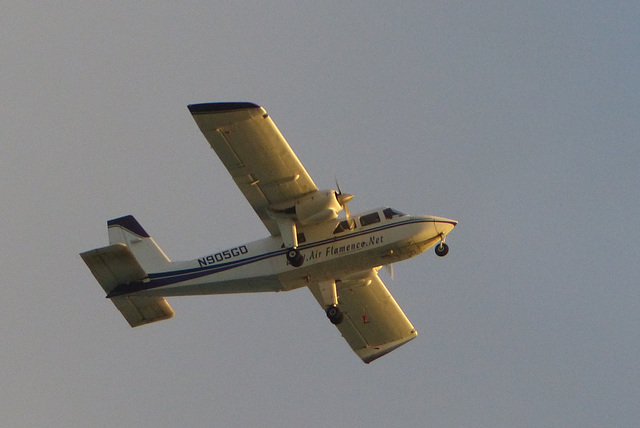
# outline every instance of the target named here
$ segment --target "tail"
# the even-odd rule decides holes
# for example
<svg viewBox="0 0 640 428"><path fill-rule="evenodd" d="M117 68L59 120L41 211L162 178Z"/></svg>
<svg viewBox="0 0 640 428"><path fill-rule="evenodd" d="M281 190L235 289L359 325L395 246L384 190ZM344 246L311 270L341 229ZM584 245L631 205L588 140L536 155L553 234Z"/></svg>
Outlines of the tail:
<svg viewBox="0 0 640 428"><path fill-rule="evenodd" d="M147 273L166 267L171 262L164 253L136 220L132 215L108 221L109 246L85 252L80 255L107 294L122 285L145 281L148 277ZM175 314L164 297L137 295L130 296L124 295L111 298L112 301L128 322L133 327L170 318Z"/></svg>
<svg viewBox="0 0 640 428"><path fill-rule="evenodd" d="M109 241L110 245L119 244L124 244L128 246L138 262L146 272L155 272L167 267L170 262L169 258L165 254L133 216L129 215L117 219L109 220L107 224Z"/></svg>

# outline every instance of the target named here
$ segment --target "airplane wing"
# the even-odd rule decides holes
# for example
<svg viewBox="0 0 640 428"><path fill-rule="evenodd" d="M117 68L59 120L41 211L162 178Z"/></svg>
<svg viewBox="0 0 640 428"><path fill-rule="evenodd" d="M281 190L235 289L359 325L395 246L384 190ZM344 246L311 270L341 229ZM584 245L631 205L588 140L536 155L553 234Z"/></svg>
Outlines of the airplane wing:
<svg viewBox="0 0 640 428"><path fill-rule="evenodd" d="M392 351L417 336L417 332L412 325L378 276L376 268L364 274L362 278L343 281L337 283L339 302L338 306L344 315L343 321L336 326L356 354L367 364L376 359ZM318 284L312 284L308 287L321 305L323 301Z"/></svg>
<svg viewBox="0 0 640 428"><path fill-rule="evenodd" d="M211 146L215 151L248 201L273 236L280 235L280 231L275 221L268 216L268 206L295 199L318 189L291 148L283 137L274 123L262 107L249 103L209 103L189 105L188 107L200 129Z"/></svg>

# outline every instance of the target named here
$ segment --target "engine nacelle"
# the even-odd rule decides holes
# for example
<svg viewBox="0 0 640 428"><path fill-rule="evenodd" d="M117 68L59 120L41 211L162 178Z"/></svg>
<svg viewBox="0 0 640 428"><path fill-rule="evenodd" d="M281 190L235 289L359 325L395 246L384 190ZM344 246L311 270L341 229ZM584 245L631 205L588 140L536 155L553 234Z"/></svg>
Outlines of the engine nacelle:
<svg viewBox="0 0 640 428"><path fill-rule="evenodd" d="M344 204L353 197L352 195L340 194L333 190L318 190L297 199L272 205L269 208L269 215L274 219L288 219L295 222L299 225L312 225L337 218L340 211L344 208Z"/></svg>
<svg viewBox="0 0 640 428"><path fill-rule="evenodd" d="M295 212L298 222L302 225L311 225L337 218L342 208L335 195L335 191L331 190L324 190L314 192L295 201Z"/></svg>

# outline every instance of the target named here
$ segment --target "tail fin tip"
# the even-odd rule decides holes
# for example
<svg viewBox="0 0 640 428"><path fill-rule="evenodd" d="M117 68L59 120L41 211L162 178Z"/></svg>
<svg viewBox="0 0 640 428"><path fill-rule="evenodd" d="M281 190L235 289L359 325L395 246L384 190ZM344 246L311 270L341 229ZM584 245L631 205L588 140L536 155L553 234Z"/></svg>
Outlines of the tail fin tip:
<svg viewBox="0 0 640 428"><path fill-rule="evenodd" d="M120 244L124 244L128 246L139 263L146 272L151 272L164 269L169 264L170 260L147 232L133 216L129 215L108 221L107 224L109 242L111 245Z"/></svg>
<svg viewBox="0 0 640 428"><path fill-rule="evenodd" d="M107 227L119 226L136 235L142 238L149 238L150 236L137 220L131 215L121 217L107 221Z"/></svg>

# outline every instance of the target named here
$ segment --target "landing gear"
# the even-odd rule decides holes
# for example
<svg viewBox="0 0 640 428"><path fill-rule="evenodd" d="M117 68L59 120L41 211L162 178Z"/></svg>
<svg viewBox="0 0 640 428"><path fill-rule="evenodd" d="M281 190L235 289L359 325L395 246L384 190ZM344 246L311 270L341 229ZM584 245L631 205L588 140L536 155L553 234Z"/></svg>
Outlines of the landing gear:
<svg viewBox="0 0 640 428"><path fill-rule="evenodd" d="M341 323L343 319L343 313L338 307L338 301L336 281L322 281L318 283L318 290L320 294L319 299L318 299L326 309L326 314L332 324L336 325Z"/></svg>
<svg viewBox="0 0 640 428"><path fill-rule="evenodd" d="M290 264L295 267L301 267L304 262L304 257L297 248L290 248L287 252L286 256L289 263Z"/></svg>
<svg viewBox="0 0 640 428"><path fill-rule="evenodd" d="M271 217L275 220L280 231L283 241L283 246L287 248L286 257L289 264L295 267L300 267L304 262L304 257L298 249L297 226L295 222L292 218L286 216L282 217L276 212L268 211L274 215Z"/></svg>
<svg viewBox="0 0 640 428"><path fill-rule="evenodd" d="M330 306L326 309L326 314L332 324L336 325L341 323L343 319L343 315L339 308L337 306L334 305Z"/></svg>
<svg viewBox="0 0 640 428"><path fill-rule="evenodd" d="M442 257L446 256L449 252L449 248L447 244L442 241L435 248L435 252L437 256Z"/></svg>

